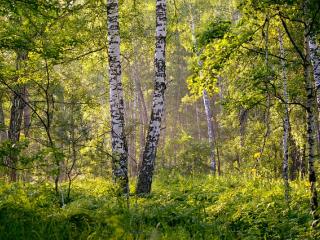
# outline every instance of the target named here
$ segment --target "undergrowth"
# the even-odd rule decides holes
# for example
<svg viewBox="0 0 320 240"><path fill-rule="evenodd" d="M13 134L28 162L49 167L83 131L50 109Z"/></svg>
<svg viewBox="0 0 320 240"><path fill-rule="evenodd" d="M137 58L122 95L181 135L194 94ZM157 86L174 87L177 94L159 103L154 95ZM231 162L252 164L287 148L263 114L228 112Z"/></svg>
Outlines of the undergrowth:
<svg viewBox="0 0 320 240"><path fill-rule="evenodd" d="M291 183L291 198L288 204L284 199L282 181L250 177L230 176L219 177L207 176L197 176L184 177L175 173L162 172L155 178L152 195L142 198L136 197L132 194L129 199L119 196L107 180L99 179L79 180L74 183L71 196L71 201L62 207L50 184L10 184L0 183L0 239L26 240L31 239L227 239L320 239L319 230L310 228L312 220L309 213L309 200L308 184L304 181L296 181Z"/></svg>

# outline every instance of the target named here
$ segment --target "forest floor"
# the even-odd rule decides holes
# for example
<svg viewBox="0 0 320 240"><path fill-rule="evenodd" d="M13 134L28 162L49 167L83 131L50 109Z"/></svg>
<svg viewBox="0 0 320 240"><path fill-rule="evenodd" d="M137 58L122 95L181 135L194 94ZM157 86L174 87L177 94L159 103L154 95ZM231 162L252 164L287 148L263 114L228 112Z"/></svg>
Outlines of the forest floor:
<svg viewBox="0 0 320 240"><path fill-rule="evenodd" d="M0 239L4 240L33 239L229 239L320 239L320 230L315 230L310 227L312 220L309 212L308 185L306 181L296 181L291 183L291 197L289 207L283 197L282 180L271 180L250 176L226 176L222 177L204 176L193 176L185 177L173 172L164 172L157 175L153 187L153 193L149 196L142 199L131 195L129 201L124 197L119 196L113 188L111 182L103 179L78 180L74 182L71 201L61 208L51 184L26 184L18 183L10 185L0 181Z"/></svg>

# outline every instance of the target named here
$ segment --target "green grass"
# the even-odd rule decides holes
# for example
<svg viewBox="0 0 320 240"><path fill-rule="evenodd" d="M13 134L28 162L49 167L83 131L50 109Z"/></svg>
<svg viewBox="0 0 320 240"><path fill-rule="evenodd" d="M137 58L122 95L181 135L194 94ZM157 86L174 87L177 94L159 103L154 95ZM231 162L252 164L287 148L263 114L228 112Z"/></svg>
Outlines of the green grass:
<svg viewBox="0 0 320 240"><path fill-rule="evenodd" d="M228 176L216 178L211 176L185 177L178 174L164 172L156 176L153 187L153 193L144 199L131 196L129 202L123 197L119 197L109 181L101 179L79 180L75 182L72 192L72 200L64 208L60 207L51 185L47 184L10 184L0 183L0 239L124 239L249 239L320 239L320 231L309 228L312 220L309 213L309 196L307 183L303 181L298 181L291 183L291 197L290 206L284 201L282 182L277 180L269 180L236 176Z"/></svg>

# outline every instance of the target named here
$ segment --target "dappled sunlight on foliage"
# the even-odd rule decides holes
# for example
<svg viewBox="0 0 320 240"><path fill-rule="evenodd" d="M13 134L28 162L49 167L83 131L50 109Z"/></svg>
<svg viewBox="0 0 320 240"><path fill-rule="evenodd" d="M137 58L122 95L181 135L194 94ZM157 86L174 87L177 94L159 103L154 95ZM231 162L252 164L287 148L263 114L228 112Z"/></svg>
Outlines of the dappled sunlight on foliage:
<svg viewBox="0 0 320 240"><path fill-rule="evenodd" d="M110 182L102 179L76 181L72 190L72 198L71 202L60 208L54 192L50 190L50 185L10 184L1 183L0 204L0 217L1 221L0 234L0 239L97 239L148 239L155 235L160 239L237 239L314 239L320 236L309 227L311 218L308 212L308 191L304 189L306 181L296 181L291 184L292 199L289 204L284 199L282 182L277 180L258 179L233 175L221 177L195 175L188 177L184 177L174 172L163 172L155 177L153 193L149 196L142 199L131 195L129 200L116 194Z"/></svg>

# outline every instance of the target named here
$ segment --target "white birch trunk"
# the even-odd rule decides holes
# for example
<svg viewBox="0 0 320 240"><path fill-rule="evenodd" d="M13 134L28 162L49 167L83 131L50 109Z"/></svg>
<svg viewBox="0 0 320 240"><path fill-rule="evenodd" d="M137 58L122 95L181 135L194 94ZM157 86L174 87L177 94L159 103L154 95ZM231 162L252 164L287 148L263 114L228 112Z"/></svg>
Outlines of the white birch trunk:
<svg viewBox="0 0 320 240"><path fill-rule="evenodd" d="M118 182L124 193L128 193L128 151L125 133L124 114L124 106L123 93L121 79L120 45L119 23L118 0L107 0L107 16L108 38L108 49L109 71L110 97L111 128L112 148L112 153L113 157L112 161L113 173L113 178L117 184Z"/></svg>
<svg viewBox="0 0 320 240"><path fill-rule="evenodd" d="M213 117L212 112L210 106L210 101L206 90L203 90L203 99L205 110L207 120L208 132L208 137L210 148L210 169L214 175L216 172L216 163L214 145L214 129L212 119Z"/></svg>
<svg viewBox="0 0 320 240"><path fill-rule="evenodd" d="M210 101L206 90L204 89L202 93L203 93L203 99L205 110L207 120L208 132L208 137L210 149L210 169L213 174L217 173L216 172L216 165L214 139L214 128L212 120L213 118L212 112L210 106ZM191 14L191 26L192 40L195 47L196 49L197 47L197 43L195 35L195 28L194 17L192 13ZM202 66L202 62L201 64L200 60L198 64L201 69ZM199 55L199 53L196 54ZM201 71L200 74L201 76Z"/></svg>
<svg viewBox="0 0 320 240"><path fill-rule="evenodd" d="M144 151L142 164L139 173L137 186L136 190L137 194L143 194L150 193L155 162L157 147L160 135L161 125L162 120L164 112L164 95L166 87L166 64L165 59L166 37L166 0L156 0L156 36L155 57L154 61L155 63L155 80L154 84L155 86L153 98L153 102L150 121L149 127L147 135L146 144Z"/></svg>
<svg viewBox="0 0 320 240"><path fill-rule="evenodd" d="M319 115L320 113L320 62L318 45L317 45L315 37L312 35L311 35L308 40L310 53L310 58L313 68L313 73L315 85L317 105L318 113ZM317 127L318 141L318 145L320 142L320 127L319 122L318 122L317 123ZM320 117L318 114L318 121L319 121Z"/></svg>
<svg viewBox="0 0 320 240"><path fill-rule="evenodd" d="M306 59L304 62L304 76L306 84L307 102L306 100L307 122L307 131L308 153L308 167L310 187L311 196L310 201L310 205L312 214L315 221L314 221L313 225L317 225L319 220L319 216L317 212L318 208L318 204L316 184L317 179L316 178L315 165L314 167L315 157L315 148L314 127L315 129L314 122L314 109L313 111L314 96L313 87L310 74L312 70L310 54L309 40L308 37L305 37L305 45ZM304 36L307 36L306 32Z"/></svg>
<svg viewBox="0 0 320 240"><path fill-rule="evenodd" d="M283 90L283 94L285 103L284 104L285 108L284 112L284 116L283 131L284 129L283 138L283 160L282 173L284 182L285 192L285 198L288 202L289 198L289 176L288 172L289 156L288 146L289 132L289 105L288 107L289 98L287 90L287 73L285 57L285 52L283 44L283 39L282 34L280 29L278 29L279 33L279 44L280 48L281 64L282 68Z"/></svg>
<svg viewBox="0 0 320 240"><path fill-rule="evenodd" d="M313 74L315 83L317 102L317 106L320 113L320 111L320 69L320 58L319 53L320 55L319 49L314 36L310 36L309 39L310 58L312 63L313 69Z"/></svg>

